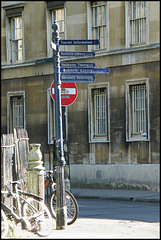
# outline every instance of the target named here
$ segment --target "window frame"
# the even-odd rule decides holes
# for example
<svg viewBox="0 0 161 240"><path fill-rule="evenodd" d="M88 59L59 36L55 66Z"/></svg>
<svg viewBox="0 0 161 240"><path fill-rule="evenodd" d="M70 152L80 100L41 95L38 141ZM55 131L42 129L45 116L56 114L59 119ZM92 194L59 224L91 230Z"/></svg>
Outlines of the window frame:
<svg viewBox="0 0 161 240"><path fill-rule="evenodd" d="M125 36L126 44L126 48L133 48L143 46L145 46L149 44L149 2L147 1L145 1L146 5L146 25L145 23L146 29L145 42L141 42L135 43L132 44L131 39L132 38L131 33L130 20L131 22L131 1L125 1Z"/></svg>
<svg viewBox="0 0 161 240"><path fill-rule="evenodd" d="M48 144L50 145L55 144L56 135L55 122L55 101L52 99L51 94L51 90L49 87L47 90L47 127L48 137L47 135L48 140ZM64 125L65 124L67 124L66 120L64 119L64 115L62 114L62 120L63 132L65 128ZM62 106L62 112L63 114L63 108L67 108L66 106ZM64 132L63 135L64 136L65 136ZM53 108L52 110L50 109ZM66 113L67 115L67 110Z"/></svg>
<svg viewBox="0 0 161 240"><path fill-rule="evenodd" d="M109 1L105 1L106 3L106 11L105 9L106 17L106 41L105 39L106 44L105 48L103 48L95 49L95 47L91 45L88 45L88 51L93 51L93 50L97 53L107 52L109 49ZM88 16L87 20L88 38L89 39L93 39L93 19L92 12L93 14L92 7L92 3L93 2L89 1L87 3L87 16Z"/></svg>
<svg viewBox="0 0 161 240"><path fill-rule="evenodd" d="M11 36L10 40L11 42L11 55L12 63L18 63L23 61L23 36L20 37L22 38L18 38L17 40L17 38L13 36L13 20L17 18L20 18L21 22L21 32L22 30L21 34L21 36L23 32L22 25L22 16L17 16L15 17L11 17L10 20L10 24L11 28L10 26ZM22 59L19 60L18 57L19 59L18 54L19 50L17 48L17 52L16 56L18 60L14 60L15 50L14 46L13 46L16 41L18 41L16 42L22 41L22 51L21 49L22 53ZM14 34L16 34L16 27L15 30Z"/></svg>
<svg viewBox="0 0 161 240"><path fill-rule="evenodd" d="M126 142L139 141L150 141L150 127L149 110L149 79L147 78L142 78L144 79L126 80L125 84L126 94L125 99L126 97ZM131 112L131 99L130 90L130 86L135 85L139 85L141 84L145 84L146 86L146 99L147 113L146 111L147 119L146 118L147 126L147 133L146 131L147 136L141 136L141 134L137 136L131 136L133 135L132 131L131 120L132 119Z"/></svg>
<svg viewBox="0 0 161 240"><path fill-rule="evenodd" d="M48 130L47 128L48 132L48 143L49 145L54 144L55 135L55 101L52 98L50 92L50 88L48 88L47 91L47 126ZM51 136L52 132L54 135L54 136ZM53 109L51 112L51 108L53 107ZM53 116L50 115L53 113Z"/></svg>
<svg viewBox="0 0 161 240"><path fill-rule="evenodd" d="M52 14L53 16L52 12L55 10L58 10L63 8L64 10L64 39L66 39L66 5L65 1L52 1L54 2L50 1L52 2L47 3L46 12L46 21L47 37L47 57L51 57L53 56L53 52L51 46L50 48L50 43L52 40L52 31L53 33L52 26ZM66 48L67 47L62 45L61 47L65 48L63 49L65 50Z"/></svg>
<svg viewBox="0 0 161 240"><path fill-rule="evenodd" d="M12 124L12 128L13 126L13 122L11 123L11 119L13 121L11 118L10 114L11 104L11 98L13 97L17 97L22 96L23 98L23 128L26 129L26 125L25 110L25 91L17 91L13 92L7 92L7 133L12 133L13 131L13 129L11 129L11 124Z"/></svg>
<svg viewBox="0 0 161 240"><path fill-rule="evenodd" d="M14 4L13 6L7 5L3 7L6 12L6 50L7 60L7 64L14 64L21 63L25 61L25 53L24 36L24 5L26 5L22 2L21 4ZM16 61L14 61L12 57L13 57L12 50L12 43L11 38L12 40L11 18L21 17L22 19L22 60Z"/></svg>
<svg viewBox="0 0 161 240"><path fill-rule="evenodd" d="M88 121L89 139L89 143L97 143L110 142L110 98L109 83L98 83L94 84L89 84L88 87ZM96 89L100 89L101 88L106 88L107 92L107 126L107 134L105 137L104 135L101 137L94 137L94 133L93 126L94 128L93 111L93 101L92 90Z"/></svg>

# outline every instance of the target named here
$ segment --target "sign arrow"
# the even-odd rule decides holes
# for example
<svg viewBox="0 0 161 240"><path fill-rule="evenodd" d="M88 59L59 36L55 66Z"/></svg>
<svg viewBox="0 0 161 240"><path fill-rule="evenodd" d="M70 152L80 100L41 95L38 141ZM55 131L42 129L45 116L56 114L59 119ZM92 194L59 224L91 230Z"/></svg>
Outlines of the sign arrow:
<svg viewBox="0 0 161 240"><path fill-rule="evenodd" d="M49 58L40 59L36 60L35 63L37 65L51 63L55 62L54 61L53 57Z"/></svg>

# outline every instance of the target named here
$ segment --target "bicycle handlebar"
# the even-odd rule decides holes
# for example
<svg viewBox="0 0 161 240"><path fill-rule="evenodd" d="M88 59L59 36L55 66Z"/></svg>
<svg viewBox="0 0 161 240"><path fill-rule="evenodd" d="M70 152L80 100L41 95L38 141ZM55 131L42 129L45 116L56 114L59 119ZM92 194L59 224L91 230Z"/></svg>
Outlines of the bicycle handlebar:
<svg viewBox="0 0 161 240"><path fill-rule="evenodd" d="M7 189L7 191L3 191L2 189L1 193L4 194L8 195L6 196L8 197L13 196L15 199L15 193L11 192L10 188L6 185L3 186ZM20 184L24 181L21 179L20 180L14 181L10 181L11 184Z"/></svg>
<svg viewBox="0 0 161 240"><path fill-rule="evenodd" d="M50 171L45 171L45 173L53 173L53 170L48 170Z"/></svg>
<svg viewBox="0 0 161 240"><path fill-rule="evenodd" d="M49 177L53 176L53 178L56 173L56 169L55 168L53 172L53 170L49 170L44 172L44 175L49 175Z"/></svg>

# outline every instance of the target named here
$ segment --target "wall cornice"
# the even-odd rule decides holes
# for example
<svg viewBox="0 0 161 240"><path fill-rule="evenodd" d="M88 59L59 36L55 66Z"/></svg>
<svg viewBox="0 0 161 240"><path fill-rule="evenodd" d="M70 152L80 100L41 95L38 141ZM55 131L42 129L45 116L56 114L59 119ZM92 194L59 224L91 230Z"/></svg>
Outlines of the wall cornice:
<svg viewBox="0 0 161 240"><path fill-rule="evenodd" d="M117 67L129 65L140 64L144 63L160 61L160 44L154 44L146 46L145 46L129 49L118 49L109 51L105 53L100 53L96 54L94 58L63 58L60 60L65 61L69 61L69 62L73 61L79 62L77 61L84 62L95 62L97 67ZM28 62L23 63L8 65L1 65L1 80L17 78L30 77L40 76L53 74L53 65L52 63L36 65L34 61L30 61ZM97 65L100 61L101 63L106 65L98 66Z"/></svg>

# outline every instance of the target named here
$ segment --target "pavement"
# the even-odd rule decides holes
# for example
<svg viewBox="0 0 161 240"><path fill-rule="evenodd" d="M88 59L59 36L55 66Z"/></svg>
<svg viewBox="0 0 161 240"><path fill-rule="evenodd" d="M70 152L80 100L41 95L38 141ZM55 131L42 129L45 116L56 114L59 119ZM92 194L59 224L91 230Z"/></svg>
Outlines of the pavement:
<svg viewBox="0 0 161 240"><path fill-rule="evenodd" d="M67 226L62 230L56 230L56 223L53 218L53 231L49 236L45 237L40 237L32 233L25 230L21 230L21 227L17 225L13 227L11 225L13 232L10 231L10 235L6 238L15 239L13 238L20 239L41 239L39 238L46 239L138 239L160 239L160 222L154 222L154 223L126 220L100 219L88 218L78 218L74 224ZM120 190L98 189L82 189L72 188L71 191L76 198L85 198L106 199L113 200L136 201L141 201L152 202L156 203L160 202L160 192L145 191L129 190Z"/></svg>
<svg viewBox="0 0 161 240"><path fill-rule="evenodd" d="M160 202L160 192L147 191L137 190L122 190L98 189L94 189L72 188L71 191L76 198L92 198L99 199L116 200L120 200L141 201L156 202Z"/></svg>

